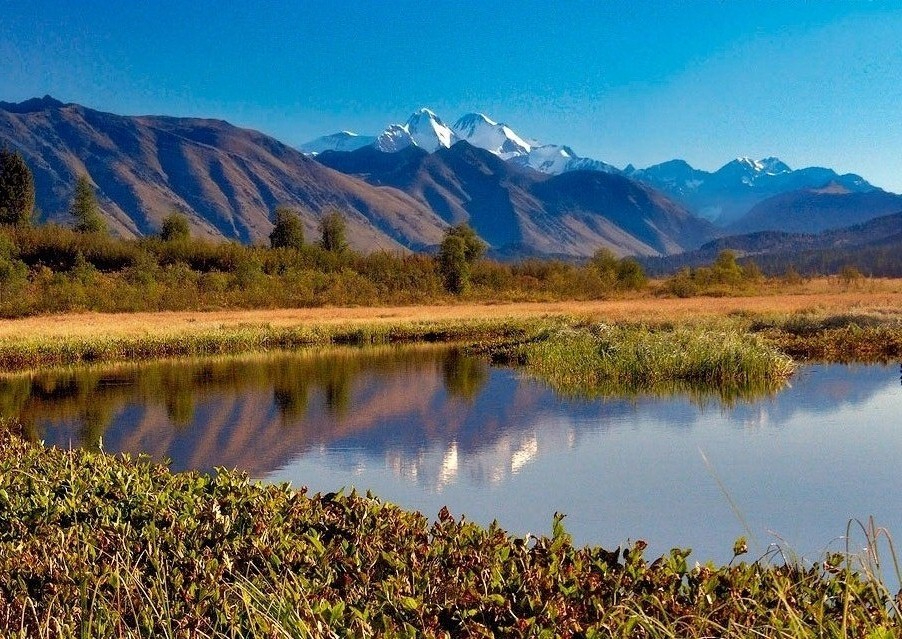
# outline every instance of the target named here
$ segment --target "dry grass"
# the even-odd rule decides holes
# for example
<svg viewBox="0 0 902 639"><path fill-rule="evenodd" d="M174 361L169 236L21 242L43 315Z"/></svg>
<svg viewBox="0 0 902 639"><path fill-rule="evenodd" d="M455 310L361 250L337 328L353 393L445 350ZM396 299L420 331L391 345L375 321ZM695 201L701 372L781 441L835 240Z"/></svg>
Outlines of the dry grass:
<svg viewBox="0 0 902 639"><path fill-rule="evenodd" d="M484 320L507 318L520 319L562 316L581 317L612 322L625 321L679 321L742 314L765 314L816 311L823 313L876 312L902 314L902 280L889 280L877 290L848 290L793 294L738 297L672 299L650 298L586 301L432 305L385 307L326 308L108 314L91 313L42 316L0 321L0 342L45 338L58 339L104 336L110 338L203 333L222 328L238 328L249 325L268 325L273 328L319 325Z"/></svg>

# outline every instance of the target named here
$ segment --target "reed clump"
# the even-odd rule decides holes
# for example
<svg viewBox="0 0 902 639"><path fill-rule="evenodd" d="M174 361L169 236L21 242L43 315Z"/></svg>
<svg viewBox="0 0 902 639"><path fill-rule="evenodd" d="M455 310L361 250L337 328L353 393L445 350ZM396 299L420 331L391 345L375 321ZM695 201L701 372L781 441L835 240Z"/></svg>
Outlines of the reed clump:
<svg viewBox="0 0 902 639"><path fill-rule="evenodd" d="M583 395L609 395L666 389L671 391L676 386L708 387L728 396L735 396L747 392L779 388L794 371L794 361L758 336L732 328L708 328L703 326L653 327L642 325L612 325L600 323L560 327L546 331L535 339L514 348L517 358L530 372L562 392Z"/></svg>
<svg viewBox="0 0 902 639"><path fill-rule="evenodd" d="M412 636L725 637L890 637L902 630L892 595L850 555L834 554L811 566L761 561L691 566L688 550L676 549L652 562L643 557L644 541L612 552L599 547L575 548L558 515L548 536L513 537L495 524L486 528L454 517L443 508L435 522L367 495L311 495L288 487L255 484L239 473L220 469L216 474L174 473L143 458L116 457L90 451L49 449L0 431L0 635L7 637L246 637Z"/></svg>

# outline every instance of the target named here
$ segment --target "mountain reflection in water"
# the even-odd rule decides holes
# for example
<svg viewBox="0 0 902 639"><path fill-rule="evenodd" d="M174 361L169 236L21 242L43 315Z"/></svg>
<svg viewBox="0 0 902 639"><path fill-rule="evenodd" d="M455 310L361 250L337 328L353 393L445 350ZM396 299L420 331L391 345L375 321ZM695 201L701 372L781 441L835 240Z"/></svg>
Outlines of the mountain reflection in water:
<svg viewBox="0 0 902 639"><path fill-rule="evenodd" d="M824 542L844 529L847 518L878 514L878 523L902 530L902 509L889 497L902 488L890 469L902 453L902 435L891 428L902 412L902 396L896 371L884 366L806 366L777 394L723 398L714 390L589 399L565 398L514 369L493 368L448 346L430 346L334 349L49 371L0 377L0 415L18 417L32 437L57 446L99 446L109 452L145 453L157 459L170 459L173 470L237 468L265 481L287 481L324 491L353 486L433 516L443 504L485 523L496 517L515 532L544 531L556 509L568 513L567 523L577 540L614 546L628 536L648 539L656 553L682 543L709 554L729 548L734 537L745 533L720 486L724 486L753 529Z"/></svg>
<svg viewBox="0 0 902 639"><path fill-rule="evenodd" d="M497 483L505 474L516 472L544 447L573 447L579 434L571 427L557 433L552 425L537 434L530 416L541 415L546 407L567 403L578 422L604 428L607 419L634 410L641 398L600 401L562 400L538 383L529 383L510 370L490 370L485 362L445 346L342 348L302 352L63 369L0 378L0 416L19 418L32 438L54 445L102 446L108 452L146 453L156 459L170 459L174 470L238 468L260 478L312 449L340 448L350 452L342 462L348 469L360 464L360 457L381 458L399 474L440 488L455 475L459 456L467 457L474 480ZM437 468L426 468L418 452L438 449L446 452ZM717 403L714 393L695 392L695 402ZM674 414L674 424L685 422L678 409Z"/></svg>

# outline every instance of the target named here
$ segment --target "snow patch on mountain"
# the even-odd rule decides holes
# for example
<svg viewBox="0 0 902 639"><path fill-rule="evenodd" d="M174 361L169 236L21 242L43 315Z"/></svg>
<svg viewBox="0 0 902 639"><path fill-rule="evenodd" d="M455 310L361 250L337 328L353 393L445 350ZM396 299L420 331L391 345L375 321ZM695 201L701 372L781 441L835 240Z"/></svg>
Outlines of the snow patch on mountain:
<svg viewBox="0 0 902 639"><path fill-rule="evenodd" d="M388 153L392 153L400 151L416 143L405 126L394 124L388 127L378 136L373 144L379 150Z"/></svg>

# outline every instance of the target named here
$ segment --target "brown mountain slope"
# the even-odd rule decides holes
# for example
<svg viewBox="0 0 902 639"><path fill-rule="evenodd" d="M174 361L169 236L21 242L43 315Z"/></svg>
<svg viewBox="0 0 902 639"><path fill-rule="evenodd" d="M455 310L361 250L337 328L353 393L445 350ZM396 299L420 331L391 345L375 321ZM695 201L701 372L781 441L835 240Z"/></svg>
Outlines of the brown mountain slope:
<svg viewBox="0 0 902 639"><path fill-rule="evenodd" d="M396 187L439 214L448 224L466 221L496 249L514 247L527 254L539 253L587 257L603 246L620 254L665 255L696 247L715 236L713 225L695 217L653 189L621 176L594 171L576 171L554 176L539 173L504 161L485 150L461 142L431 154L413 147L391 155L368 147L351 152L324 152L316 159L332 168L362 178L372 185Z"/></svg>
<svg viewBox="0 0 902 639"><path fill-rule="evenodd" d="M319 217L334 206L346 214L350 242L359 249L411 247L415 249L439 242L446 224L427 207L396 189L376 188L358 179L331 170L270 137L216 120L148 116L132 117L109 114L45 97L15 105L0 103L0 143L20 151L35 174L37 202L45 219L67 223L67 210L77 175L88 174L96 186L99 200L113 230L124 237L156 233L163 217L176 207L188 216L195 235L264 243L272 227L270 216L277 203L299 208L308 237L314 237Z"/></svg>

